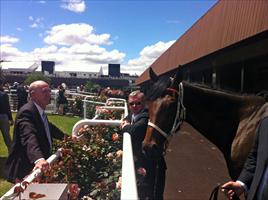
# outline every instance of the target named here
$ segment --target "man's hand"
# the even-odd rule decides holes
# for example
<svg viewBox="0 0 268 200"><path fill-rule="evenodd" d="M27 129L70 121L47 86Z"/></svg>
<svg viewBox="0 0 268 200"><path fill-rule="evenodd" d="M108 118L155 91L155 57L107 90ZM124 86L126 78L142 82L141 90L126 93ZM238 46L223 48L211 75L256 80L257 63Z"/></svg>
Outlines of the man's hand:
<svg viewBox="0 0 268 200"><path fill-rule="evenodd" d="M50 166L49 167L49 163L44 159L40 159L35 165L34 170L37 169L41 169L42 172L44 172L48 170Z"/></svg>
<svg viewBox="0 0 268 200"><path fill-rule="evenodd" d="M245 190L244 188L240 183L232 181L230 181L226 183L222 186L222 190L224 193L229 199L233 199L233 197L236 193L237 196L240 196L243 192L244 194Z"/></svg>
<svg viewBox="0 0 268 200"><path fill-rule="evenodd" d="M121 123L120 128L123 129L125 127L123 126L129 125L131 124L127 121L125 120L124 119Z"/></svg>

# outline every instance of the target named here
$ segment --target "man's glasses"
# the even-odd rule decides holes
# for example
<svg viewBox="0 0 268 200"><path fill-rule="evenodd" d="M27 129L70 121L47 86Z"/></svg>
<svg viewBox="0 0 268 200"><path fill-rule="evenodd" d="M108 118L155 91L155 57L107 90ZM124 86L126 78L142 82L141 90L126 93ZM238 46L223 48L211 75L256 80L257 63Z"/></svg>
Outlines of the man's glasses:
<svg viewBox="0 0 268 200"><path fill-rule="evenodd" d="M130 107L131 106L136 105L137 106L141 105L141 102L129 102Z"/></svg>

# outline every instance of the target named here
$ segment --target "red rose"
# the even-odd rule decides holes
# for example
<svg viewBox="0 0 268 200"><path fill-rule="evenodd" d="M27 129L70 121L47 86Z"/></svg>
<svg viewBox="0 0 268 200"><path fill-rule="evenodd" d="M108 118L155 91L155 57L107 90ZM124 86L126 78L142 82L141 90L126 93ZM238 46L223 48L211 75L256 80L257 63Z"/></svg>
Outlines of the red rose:
<svg viewBox="0 0 268 200"><path fill-rule="evenodd" d="M115 141L117 141L119 139L119 135L116 133L115 132L112 136L112 140Z"/></svg>

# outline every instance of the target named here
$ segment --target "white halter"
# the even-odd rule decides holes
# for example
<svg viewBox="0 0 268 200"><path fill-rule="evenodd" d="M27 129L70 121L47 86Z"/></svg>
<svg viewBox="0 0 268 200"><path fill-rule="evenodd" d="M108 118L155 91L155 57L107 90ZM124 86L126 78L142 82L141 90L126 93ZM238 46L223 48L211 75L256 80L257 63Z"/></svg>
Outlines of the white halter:
<svg viewBox="0 0 268 200"><path fill-rule="evenodd" d="M170 134L168 134L156 125L149 121L148 124L148 126L150 126L158 131L161 135L167 139L168 139L169 136L171 136L178 131L181 125L185 118L186 110L183 104L183 84L181 83L179 84L178 99L179 97L178 102L176 116L174 120L174 122L172 128L170 132Z"/></svg>

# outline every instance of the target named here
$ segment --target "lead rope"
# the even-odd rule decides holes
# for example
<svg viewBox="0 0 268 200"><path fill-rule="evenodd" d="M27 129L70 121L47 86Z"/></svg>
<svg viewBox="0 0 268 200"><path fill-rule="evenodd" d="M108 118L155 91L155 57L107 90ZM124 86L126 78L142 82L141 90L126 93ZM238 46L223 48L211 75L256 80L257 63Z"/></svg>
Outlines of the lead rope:
<svg viewBox="0 0 268 200"><path fill-rule="evenodd" d="M223 184L220 184L218 185L213 189L209 198L209 200L218 200L218 192L220 188L222 185ZM235 193L232 199L235 200L240 200L240 199Z"/></svg>
<svg viewBox="0 0 268 200"><path fill-rule="evenodd" d="M170 132L170 134L166 139L166 141L164 145L164 150L163 155L166 155L166 151L168 147L169 142L174 134L179 130L181 125L185 119L186 115L186 109L183 103L184 95L183 85L181 81L179 85L178 98L179 96L178 102L176 116L174 121L173 126Z"/></svg>
<svg viewBox="0 0 268 200"><path fill-rule="evenodd" d="M218 198L218 191L221 186L222 185L217 185L212 191L210 196L209 199L210 200L217 200Z"/></svg>

